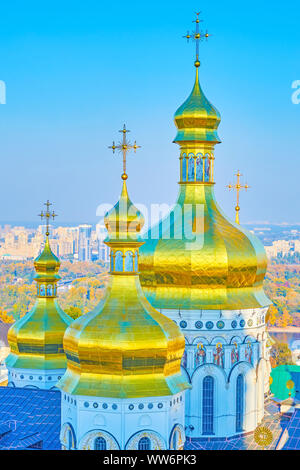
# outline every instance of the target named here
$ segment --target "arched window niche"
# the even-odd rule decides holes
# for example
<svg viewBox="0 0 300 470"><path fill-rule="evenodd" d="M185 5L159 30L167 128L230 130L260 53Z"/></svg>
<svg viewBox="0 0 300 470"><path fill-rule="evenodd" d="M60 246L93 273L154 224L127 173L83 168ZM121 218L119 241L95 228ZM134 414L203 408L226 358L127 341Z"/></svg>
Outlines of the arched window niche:
<svg viewBox="0 0 300 470"><path fill-rule="evenodd" d="M244 378L242 374L239 374L237 378L236 385L236 432L242 432L243 430L244 407Z"/></svg>
<svg viewBox="0 0 300 470"><path fill-rule="evenodd" d="M125 255L125 272L133 272L133 253L131 251L127 251Z"/></svg>
<svg viewBox="0 0 300 470"><path fill-rule="evenodd" d="M47 296L52 296L53 294L53 288L51 284L50 284L48 285L47 286Z"/></svg>
<svg viewBox="0 0 300 470"><path fill-rule="evenodd" d="M135 265L134 269L136 273L138 270L138 250L137 252L136 250L134 259L135 261Z"/></svg>
<svg viewBox="0 0 300 470"><path fill-rule="evenodd" d="M73 442L73 438L71 430L69 428L68 433L68 441L67 439L68 445L68 450L71 450L72 448Z"/></svg>
<svg viewBox="0 0 300 470"><path fill-rule="evenodd" d="M194 154L190 153L192 154L189 154L188 165L188 181L194 181L195 179L195 161Z"/></svg>
<svg viewBox="0 0 300 470"><path fill-rule="evenodd" d="M107 450L107 445L106 440L102 437L97 437L94 442L94 450Z"/></svg>
<svg viewBox="0 0 300 470"><path fill-rule="evenodd" d="M205 156L205 166L204 164L205 170L205 182L209 182L210 180L210 166L211 162L210 157L207 153Z"/></svg>
<svg viewBox="0 0 300 470"><path fill-rule="evenodd" d="M45 289L45 285L43 284L40 285L39 295L41 296L45 296L46 291Z"/></svg>
<svg viewBox="0 0 300 470"><path fill-rule="evenodd" d="M186 155L184 152L182 155L181 166L182 164L182 181L184 182L186 181L187 171L187 160Z"/></svg>
<svg viewBox="0 0 300 470"><path fill-rule="evenodd" d="M212 376L208 376L203 379L202 396L202 435L209 435L213 434L214 430L214 425L213 427L214 421L214 379Z"/></svg>
<svg viewBox="0 0 300 470"><path fill-rule="evenodd" d="M147 437L143 437L139 440L138 445L138 450L151 450L151 442L149 438Z"/></svg>
<svg viewBox="0 0 300 470"><path fill-rule="evenodd" d="M117 272L122 272L123 270L123 255L121 251L117 251L115 255L115 264L114 271Z"/></svg>
<svg viewBox="0 0 300 470"><path fill-rule="evenodd" d="M201 154L197 154L196 163L196 181L202 182L203 180L203 155Z"/></svg>

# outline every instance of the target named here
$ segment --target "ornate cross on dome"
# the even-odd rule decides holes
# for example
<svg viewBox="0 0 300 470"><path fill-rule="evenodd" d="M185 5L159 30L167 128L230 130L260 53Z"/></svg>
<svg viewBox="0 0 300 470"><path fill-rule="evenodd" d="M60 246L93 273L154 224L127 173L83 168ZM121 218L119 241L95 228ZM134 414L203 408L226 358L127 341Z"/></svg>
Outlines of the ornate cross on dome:
<svg viewBox="0 0 300 470"><path fill-rule="evenodd" d="M46 219L46 236L48 237L50 233L49 232L49 219L52 217L54 221L54 219L57 215L54 211L50 212L50 206L53 205L51 204L48 199L46 203L43 204L46 206L46 211L43 211L43 209L39 215L43 221L43 219Z"/></svg>
<svg viewBox="0 0 300 470"><path fill-rule="evenodd" d="M246 190L250 188L250 186L246 183L245 185L241 185L240 181L240 177L242 176L238 169L237 174L234 175L238 178L237 179L236 184L232 185L232 184L227 185L227 188L228 186L229 190L234 189L236 190L236 194L237 200L235 209L236 213L236 217L235 220L238 225L240 223L239 218L239 213L240 209L239 202L239 193L241 189L245 189Z"/></svg>
<svg viewBox="0 0 300 470"><path fill-rule="evenodd" d="M122 179L126 180L127 179L126 168L126 161L127 153L133 149L135 153L137 151L136 150L141 147L137 145L135 140L133 146L127 139L127 138L126 134L131 131L126 129L125 123L123 129L119 131L123 134L122 140L117 146L113 140L113 142L112 146L109 146L113 151L114 154L116 149L117 150L121 153L122 151L123 157L123 170Z"/></svg>
<svg viewBox="0 0 300 470"><path fill-rule="evenodd" d="M196 12L197 17L194 21L196 24L196 29L191 35L188 30L187 34L182 38L186 38L189 43L190 38L191 39L195 42L196 42L196 59L194 64L197 68L198 67L200 66L199 55L199 42L205 39L207 40L210 35L206 29L205 33L200 30L199 27L199 23L203 21L199 19L199 16L201 12Z"/></svg>

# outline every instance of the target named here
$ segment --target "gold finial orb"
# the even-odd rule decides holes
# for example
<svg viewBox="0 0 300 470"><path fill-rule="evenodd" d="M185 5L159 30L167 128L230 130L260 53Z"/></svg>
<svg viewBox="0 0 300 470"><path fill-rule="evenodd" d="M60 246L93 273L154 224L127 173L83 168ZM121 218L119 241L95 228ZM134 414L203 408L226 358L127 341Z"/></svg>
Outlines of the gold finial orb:
<svg viewBox="0 0 300 470"><path fill-rule="evenodd" d="M200 65L200 61L197 59L194 63L194 64L197 69Z"/></svg>
<svg viewBox="0 0 300 470"><path fill-rule="evenodd" d="M128 179L128 175L125 173L123 173L121 177L123 179L121 180L125 180L124 181Z"/></svg>
<svg viewBox="0 0 300 470"><path fill-rule="evenodd" d="M290 390L293 389L295 384L294 383L292 380L288 380L286 383L286 387Z"/></svg>

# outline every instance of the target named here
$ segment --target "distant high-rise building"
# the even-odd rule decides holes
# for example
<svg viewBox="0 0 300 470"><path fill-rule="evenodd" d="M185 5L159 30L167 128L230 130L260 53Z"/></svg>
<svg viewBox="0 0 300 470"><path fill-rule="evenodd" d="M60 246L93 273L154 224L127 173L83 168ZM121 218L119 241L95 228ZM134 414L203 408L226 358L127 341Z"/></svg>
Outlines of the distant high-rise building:
<svg viewBox="0 0 300 470"><path fill-rule="evenodd" d="M78 260L81 261L90 261L91 259L91 240L92 226L90 225L84 224L79 226L78 231Z"/></svg>

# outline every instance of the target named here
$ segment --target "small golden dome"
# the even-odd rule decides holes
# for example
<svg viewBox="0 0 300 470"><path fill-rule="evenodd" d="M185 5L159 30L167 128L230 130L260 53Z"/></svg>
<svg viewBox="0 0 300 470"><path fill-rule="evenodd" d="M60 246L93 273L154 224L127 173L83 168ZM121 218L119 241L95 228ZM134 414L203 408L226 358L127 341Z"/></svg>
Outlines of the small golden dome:
<svg viewBox="0 0 300 470"><path fill-rule="evenodd" d="M37 273L34 279L37 283L38 287L38 293L36 302L32 308L27 314L12 325L8 332L8 340L11 351L5 362L8 367L27 369L52 370L66 368L66 358L63 349L63 336L67 327L72 320L60 307L57 301L57 282L60 278L58 271L60 264L59 259L55 256L51 250L47 235L45 245L43 250L33 263Z"/></svg>
<svg viewBox="0 0 300 470"><path fill-rule="evenodd" d="M60 276L57 274L60 267L60 262L58 258L52 251L49 243L49 239L47 235L44 248L38 257L34 261L34 266L37 273L34 280L45 278L50 278L58 280L60 279Z"/></svg>
<svg viewBox="0 0 300 470"><path fill-rule="evenodd" d="M200 62L196 60L196 75L194 87L190 95L184 103L179 107L174 116L175 124L178 129L174 142L181 144L184 142L204 142L219 143L220 141L217 132L221 117L217 110L208 100L205 96L202 90L199 82L198 69Z"/></svg>
<svg viewBox="0 0 300 470"><path fill-rule="evenodd" d="M119 200L113 208L105 215L104 220L105 225L108 231L108 236L107 241L114 242L136 240L139 238L139 234L144 224L144 219L141 213L134 205L129 198L125 178L122 178L123 182L122 191Z"/></svg>

